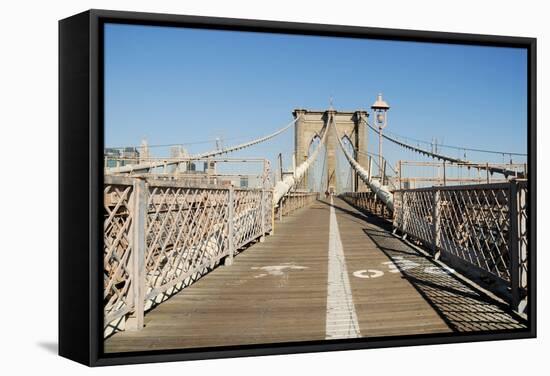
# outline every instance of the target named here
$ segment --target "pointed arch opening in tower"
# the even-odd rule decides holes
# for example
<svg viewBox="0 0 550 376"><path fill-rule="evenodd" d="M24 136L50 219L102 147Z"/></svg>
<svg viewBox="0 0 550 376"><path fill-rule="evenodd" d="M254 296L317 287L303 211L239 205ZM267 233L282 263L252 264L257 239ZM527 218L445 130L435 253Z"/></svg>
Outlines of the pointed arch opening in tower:
<svg viewBox="0 0 550 376"><path fill-rule="evenodd" d="M319 147L321 148L314 163L310 167L308 172L307 185L307 190L311 192L325 192L327 189L327 182L328 182L326 170L327 170L326 159L326 147L321 144L321 140L319 135L315 135L310 142L308 150L308 156L312 155L315 150Z"/></svg>
<svg viewBox="0 0 550 376"><path fill-rule="evenodd" d="M347 160L343 151L339 146L336 151L336 172L337 176L336 181L336 194L340 194L346 192L351 192L355 190L355 174L350 164ZM352 141L346 134L341 139L345 149L352 156L356 159L356 151Z"/></svg>

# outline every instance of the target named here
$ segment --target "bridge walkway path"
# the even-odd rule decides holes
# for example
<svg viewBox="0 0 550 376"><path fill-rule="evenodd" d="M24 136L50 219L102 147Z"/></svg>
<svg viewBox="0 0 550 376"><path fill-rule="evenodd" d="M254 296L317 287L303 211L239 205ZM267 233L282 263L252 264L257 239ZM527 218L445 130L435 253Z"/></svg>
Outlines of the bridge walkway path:
<svg viewBox="0 0 550 376"><path fill-rule="evenodd" d="M391 234L391 225L377 217L365 215L338 198L320 200L308 208L302 209L276 223L275 233L236 256L232 266L221 266L145 315L145 328L139 331L126 331L115 334L105 341L105 352L112 352L221 346L363 337L371 337L510 329L523 327L524 323L503 305L450 269L433 260Z"/></svg>

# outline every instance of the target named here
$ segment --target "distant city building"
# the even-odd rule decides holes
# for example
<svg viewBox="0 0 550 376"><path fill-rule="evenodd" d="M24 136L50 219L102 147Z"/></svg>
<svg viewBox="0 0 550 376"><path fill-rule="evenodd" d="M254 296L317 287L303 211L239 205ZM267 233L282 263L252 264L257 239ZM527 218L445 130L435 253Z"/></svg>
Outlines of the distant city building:
<svg viewBox="0 0 550 376"><path fill-rule="evenodd" d="M176 165L171 165L170 173L181 173L189 171L195 171L195 167L194 163L190 162L183 162ZM189 157L189 154L185 148L181 145L177 145L170 148L170 159L176 159L180 158L184 159Z"/></svg>
<svg viewBox="0 0 550 376"><path fill-rule="evenodd" d="M136 147L126 147L124 148L104 148L105 167L118 167L130 164L135 164L139 163L140 154Z"/></svg>
<svg viewBox="0 0 550 376"><path fill-rule="evenodd" d="M212 175L216 174L216 162L211 160L207 160L209 161L204 162L204 163L203 167L206 174Z"/></svg>
<svg viewBox="0 0 550 376"><path fill-rule="evenodd" d="M139 151L140 155L140 159L145 161L149 159L150 157L149 149L147 140L145 139L144 138L141 142L141 145Z"/></svg>

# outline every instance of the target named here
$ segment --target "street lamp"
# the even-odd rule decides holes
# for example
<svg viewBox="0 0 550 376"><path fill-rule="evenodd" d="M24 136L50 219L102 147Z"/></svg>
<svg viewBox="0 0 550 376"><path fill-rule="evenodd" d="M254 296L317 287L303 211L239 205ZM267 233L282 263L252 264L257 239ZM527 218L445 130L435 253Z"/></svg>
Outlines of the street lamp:
<svg viewBox="0 0 550 376"><path fill-rule="evenodd" d="M383 99L381 92L371 107L375 115L373 120L378 128L379 138L379 147L378 151L379 157L379 170L380 176L382 173L382 162L383 164L382 155L382 130L386 127L387 123L387 112L390 107ZM382 180L383 178L381 175L380 177Z"/></svg>

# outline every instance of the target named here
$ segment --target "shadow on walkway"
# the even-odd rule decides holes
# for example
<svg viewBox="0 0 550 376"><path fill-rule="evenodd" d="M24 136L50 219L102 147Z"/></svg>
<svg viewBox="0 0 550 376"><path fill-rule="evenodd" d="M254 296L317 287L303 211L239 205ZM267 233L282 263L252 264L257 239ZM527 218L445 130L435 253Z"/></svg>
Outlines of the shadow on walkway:
<svg viewBox="0 0 550 376"><path fill-rule="evenodd" d="M366 227L362 230L392 262L401 274L419 293L425 300L439 315L454 332L511 330L527 328L527 322L511 310L509 306L498 301L456 276L453 269L443 267L428 256L423 254L391 234L391 224L387 221L371 214L362 214L357 211L334 204L335 209L352 217L356 220L361 220Z"/></svg>

